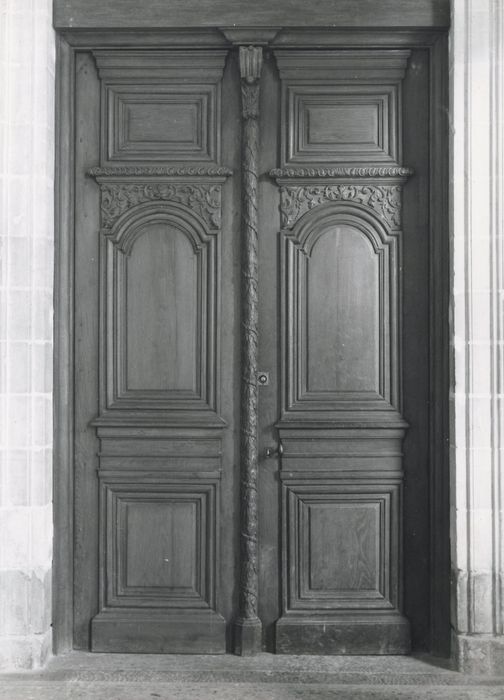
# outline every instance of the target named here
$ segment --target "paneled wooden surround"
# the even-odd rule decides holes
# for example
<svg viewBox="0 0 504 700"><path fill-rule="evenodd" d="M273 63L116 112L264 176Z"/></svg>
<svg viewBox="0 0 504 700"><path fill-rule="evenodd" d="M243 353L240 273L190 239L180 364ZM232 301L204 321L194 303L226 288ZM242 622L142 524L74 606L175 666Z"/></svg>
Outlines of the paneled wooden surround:
<svg viewBox="0 0 504 700"><path fill-rule="evenodd" d="M441 343L435 312L446 302L433 274L443 259L442 160L436 164L434 149L443 154L441 112L432 106L443 103L444 36L441 31L355 32L255 23L238 27L224 21L212 28L115 32L66 29L61 41L62 93L69 95L68 142L74 145L68 166L73 285L74 379L72 540L73 647L100 651L191 653L241 653L392 654L433 648L433 634L446 598L431 576L444 565L444 539L433 537L439 522L439 450L443 440L442 408L437 401L444 380L435 363Z"/></svg>

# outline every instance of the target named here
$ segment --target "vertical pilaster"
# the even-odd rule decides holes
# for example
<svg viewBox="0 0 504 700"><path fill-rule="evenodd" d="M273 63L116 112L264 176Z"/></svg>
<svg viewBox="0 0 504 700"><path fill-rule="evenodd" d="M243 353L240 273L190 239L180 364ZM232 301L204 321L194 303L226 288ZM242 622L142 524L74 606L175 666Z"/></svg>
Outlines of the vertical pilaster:
<svg viewBox="0 0 504 700"><path fill-rule="evenodd" d="M241 332L242 354L241 409L241 476L240 503L241 515L240 544L241 562L239 616L235 626L235 652L241 654L251 654L261 650L262 638L262 626L258 616L258 407L257 380L258 332L258 210L259 100L260 88L259 84L262 62L262 48L254 46L241 46L239 50L241 79L243 127L242 138L242 308Z"/></svg>
<svg viewBox="0 0 504 700"><path fill-rule="evenodd" d="M503 507L504 387L504 266L502 240L504 224L503 206L504 198L504 89L504 8L500 0L455 0L453 8L452 49L453 80L452 109L454 126L452 170L453 180L453 318L452 473L452 577L454 588L452 617L454 653L460 667L466 671L489 672L500 670L504 661L503 559L504 535Z"/></svg>

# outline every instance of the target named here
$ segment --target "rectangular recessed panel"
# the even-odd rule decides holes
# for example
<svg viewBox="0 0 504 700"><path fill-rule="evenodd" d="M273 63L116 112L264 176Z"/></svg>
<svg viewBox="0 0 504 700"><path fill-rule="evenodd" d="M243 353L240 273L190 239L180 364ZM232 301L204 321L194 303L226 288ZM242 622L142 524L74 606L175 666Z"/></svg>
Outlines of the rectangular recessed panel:
<svg viewBox="0 0 504 700"><path fill-rule="evenodd" d="M139 161L215 161L218 156L218 89L216 85L183 84L166 82L155 86L133 82L125 85L113 84L105 87L105 96L107 116L107 128L104 132L105 158L110 162Z"/></svg>
<svg viewBox="0 0 504 700"><path fill-rule="evenodd" d="M309 105L305 106L306 145L312 146L333 145L351 145L355 147L359 144L379 147L379 114L377 105L358 105L354 104L322 105Z"/></svg>
<svg viewBox="0 0 504 700"><path fill-rule="evenodd" d="M176 475L137 472L127 475L117 471L104 473L102 524L106 524L107 536L103 552L106 575L103 581L106 587L106 606L112 608L202 609L214 606L214 592L216 544L216 500L217 482L213 476L207 480L191 478L189 474L185 480Z"/></svg>
<svg viewBox="0 0 504 700"><path fill-rule="evenodd" d="M201 105L197 103L179 103L175 102L166 104L154 102L150 104L142 104L128 103L124 104L126 123L126 138L124 147L143 144L146 148L149 143L170 144L174 147L178 145L182 147L192 146L198 148L201 131L199 127L201 119Z"/></svg>
<svg viewBox="0 0 504 700"><path fill-rule="evenodd" d="M283 152L283 164L309 164L314 167L322 164L375 163L396 162L400 150L397 130L398 86L386 84L357 84L351 80L348 84L328 84L315 81L311 84L299 83L294 80L284 80L284 95Z"/></svg>
<svg viewBox="0 0 504 700"><path fill-rule="evenodd" d="M196 503L171 501L156 503L129 503L126 507L126 543L126 586L142 588L147 587L164 587L173 590L194 590L196 585L198 562L197 532L198 526L198 511Z"/></svg>
<svg viewBox="0 0 504 700"><path fill-rule="evenodd" d="M380 503L334 503L311 504L308 508L308 525L309 587L311 591L340 591L379 590L379 580Z"/></svg>
<svg viewBox="0 0 504 700"><path fill-rule="evenodd" d="M285 569L287 584L287 610L389 610L397 604L396 580L398 561L397 542L391 542L391 532L397 525L399 491L397 484L381 484L337 482L327 478L308 479L308 473L297 472L295 483L285 476L284 502L287 512L287 543Z"/></svg>

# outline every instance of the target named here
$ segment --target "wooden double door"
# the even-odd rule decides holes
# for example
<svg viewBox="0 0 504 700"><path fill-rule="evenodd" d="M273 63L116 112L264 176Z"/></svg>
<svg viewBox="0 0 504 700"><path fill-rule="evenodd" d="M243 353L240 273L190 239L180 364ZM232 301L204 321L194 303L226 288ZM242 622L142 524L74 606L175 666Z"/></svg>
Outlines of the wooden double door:
<svg viewBox="0 0 504 700"><path fill-rule="evenodd" d="M233 35L227 45L208 48L94 49L75 54L75 333L74 646L99 651L202 653L272 651L288 653L404 653L428 645L429 591L428 395L429 387L429 177L429 55L420 49L330 49L240 46Z"/></svg>

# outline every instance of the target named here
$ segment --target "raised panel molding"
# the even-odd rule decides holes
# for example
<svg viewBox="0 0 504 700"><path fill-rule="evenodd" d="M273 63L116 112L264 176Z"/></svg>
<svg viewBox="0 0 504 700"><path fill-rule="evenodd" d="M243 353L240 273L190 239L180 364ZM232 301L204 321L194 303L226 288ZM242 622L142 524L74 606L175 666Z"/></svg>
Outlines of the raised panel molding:
<svg viewBox="0 0 504 700"><path fill-rule="evenodd" d="M157 50L149 51L118 51L102 50L94 52L102 87L102 143L101 161L102 165L140 161L144 162L167 161L220 163L220 84L227 52L222 50L182 51Z"/></svg>
<svg viewBox="0 0 504 700"><path fill-rule="evenodd" d="M284 230L281 235L282 245L282 301L284 337L284 388L282 399L282 421L332 421L332 425L350 421L372 419L380 421L400 420L398 321L397 313L399 288L398 267L399 252L396 232L386 229L377 216L350 202L332 202L324 206L317 206L298 221L292 230ZM316 286L313 299L309 300L310 279L316 285L319 278L316 271L310 272L314 257L313 248L322 237L335 236L338 241L344 232L349 242L353 238L366 240L376 278L375 312L376 320L376 356L369 361L376 364L377 386L362 387L356 375L353 385L351 375L346 378L346 389L311 390L308 380L310 363L309 348L309 320L332 308L338 313L337 298L329 308L318 299ZM332 356L336 362L336 352L347 354L353 347L341 341L341 348L332 348ZM333 365L324 368L332 372Z"/></svg>
<svg viewBox="0 0 504 700"><path fill-rule="evenodd" d="M281 459L283 551L282 591L283 611L276 625L276 651L285 653L407 653L410 648L409 621L402 615L401 574L402 443L407 425L401 414L401 289L402 189L412 172L401 164L401 84L410 52L385 50L275 50L282 86L281 166L269 172L279 186L281 275L281 415L277 426L283 450Z"/></svg>
<svg viewBox="0 0 504 700"><path fill-rule="evenodd" d="M102 496L101 531L106 534L103 565L105 573L103 607L136 607L151 606L171 608L215 608L216 528L216 510L219 475L211 472L202 474L155 472L114 472L99 470ZM156 540L151 538L156 531Z"/></svg>
<svg viewBox="0 0 504 700"><path fill-rule="evenodd" d="M101 230L104 237L101 314L104 331L102 338L102 356L103 368L100 397L100 415L96 423L128 421L132 424L153 423L187 425L205 423L223 425L218 413L218 358L219 298L221 187L230 171L221 167L187 167L149 168L136 166L119 168L93 168L89 173L99 182L101 193ZM184 293L184 302L193 318L193 340L186 338L184 357L185 374L180 374L176 384L165 384L169 379L153 383L153 377L144 387L140 376L131 384L129 379L128 350L129 339L139 337L132 326L137 320L143 323L155 312L150 307L130 318L129 306L140 303L141 296L128 294L130 279L134 281L136 241L142 236L149 236L157 246L170 246L152 260L159 259L177 246L181 256L184 238L189 244L193 259L186 261L194 272L193 284L187 274L176 283L192 286L191 294ZM158 370L174 377L176 356L167 355ZM177 306L169 306L169 299L165 298L160 308L176 323ZM177 336L171 334L169 343L157 344L167 352ZM147 275L153 285L158 276ZM191 360L190 347L195 351ZM147 259L142 265L152 264Z"/></svg>
<svg viewBox="0 0 504 700"><path fill-rule="evenodd" d="M401 135L399 123L401 104L401 82L405 73L409 51L394 50L306 51L276 49L275 54L282 84L282 116L281 157L282 165L308 164L312 165L350 163L399 164L401 159Z"/></svg>
<svg viewBox="0 0 504 700"><path fill-rule="evenodd" d="M289 130L286 148L285 163L359 161L373 160L393 162L397 159L395 133L396 108L397 98L393 87L386 93L378 94L375 88L364 87L352 88L346 85L342 88L332 85L288 86L286 97L289 116Z"/></svg>
<svg viewBox="0 0 504 700"><path fill-rule="evenodd" d="M136 86L127 90L111 89L108 97L113 114L109 117L113 140L109 145L107 156L110 161L143 159L156 160L176 159L187 160L211 160L215 157L214 148L213 124L208 120L208 113L215 98L214 92L210 87L205 93L202 85L197 93L177 87L176 90L158 87L156 91L146 87Z"/></svg>
<svg viewBox="0 0 504 700"><path fill-rule="evenodd" d="M312 424L326 420L343 424L355 421L395 422L405 425L400 414L400 350L399 345L402 188L413 173L410 169L402 166L377 167L373 166L327 166L277 168L269 172L279 186L282 230L281 237L282 300L284 349L282 421L307 421ZM356 391L312 393L308 391L307 376L309 364L307 319L313 312L308 310L308 284L313 244L325 233L342 226L353 229L356 235L362 235L369 241L376 255L375 264L378 276L377 303L379 338L377 354L379 382L376 390L364 392L356 385Z"/></svg>
<svg viewBox="0 0 504 700"><path fill-rule="evenodd" d="M92 621L92 650L97 651L130 651L223 653L224 648L225 621L216 611L216 574L218 567L219 472L191 473L102 470L100 474L100 610ZM192 633L202 627L208 630L206 634L198 634L196 643Z"/></svg>
<svg viewBox="0 0 504 700"><path fill-rule="evenodd" d="M410 650L409 624L402 614L400 535L401 527L401 472L382 475L376 472L363 472L356 479L351 472L293 472L282 469L283 531L283 613L276 625L276 653L318 653L403 654Z"/></svg>
<svg viewBox="0 0 504 700"><path fill-rule="evenodd" d="M286 547L287 561L285 569L288 610L391 609L398 607L397 575L398 559L397 542L392 553L389 549L392 518L397 522L398 512L398 483L367 483L364 479L360 481L336 481L328 477L309 482L298 480L283 475L286 518Z"/></svg>

